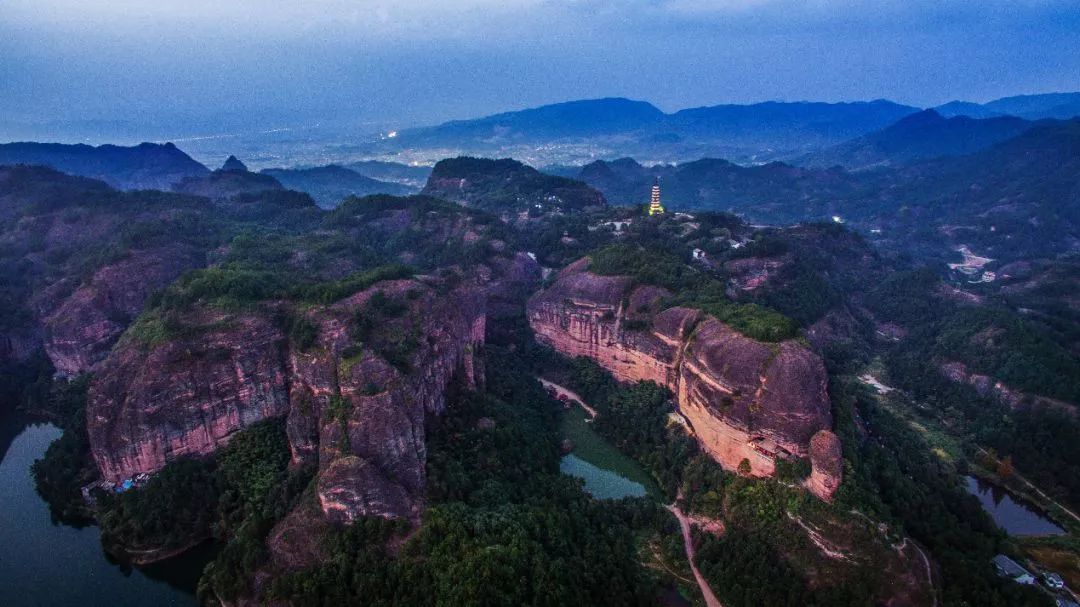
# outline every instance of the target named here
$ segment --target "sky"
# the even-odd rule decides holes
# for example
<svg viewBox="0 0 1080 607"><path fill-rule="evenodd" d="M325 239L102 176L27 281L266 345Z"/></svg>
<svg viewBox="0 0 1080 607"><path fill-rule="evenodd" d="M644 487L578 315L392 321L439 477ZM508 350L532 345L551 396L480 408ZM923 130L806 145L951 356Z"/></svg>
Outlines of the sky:
<svg viewBox="0 0 1080 607"><path fill-rule="evenodd" d="M957 99L984 101L1015 94L1080 90L1080 2L1061 0L875 0L461 0L457 1L277 0L0 0L0 138L9 125L81 121L123 125L160 125L195 134L224 124L272 127L324 120L376 126L414 126L573 99L622 96L649 101L666 111L704 105L780 100L861 100L883 98L926 107Z"/></svg>

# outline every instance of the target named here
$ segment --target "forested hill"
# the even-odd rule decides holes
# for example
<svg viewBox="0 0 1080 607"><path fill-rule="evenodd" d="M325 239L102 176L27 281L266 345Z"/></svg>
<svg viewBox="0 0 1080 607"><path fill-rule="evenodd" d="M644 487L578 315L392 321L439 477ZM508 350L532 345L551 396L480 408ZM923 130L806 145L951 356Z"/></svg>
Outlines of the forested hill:
<svg viewBox="0 0 1080 607"><path fill-rule="evenodd" d="M426 196L350 198L330 212L317 209L309 196L281 188L271 176L224 169L185 182L204 196L148 191L128 192L40 167L0 168L0 266L4 271L3 356L16 363L42 352L42 368L22 382L69 425L62 441L35 467L38 487L61 516L86 508L78 489L102 473L123 479L144 468L155 475L136 491L99 495L101 534L108 551L158 555L214 536L224 547L201 578L203 597L311 603L530 603L547 596L562 604L653 604L659 589L687 578L682 538L663 508L680 494L687 513L722 520L724 534L697 533L698 564L725 604L832 605L925 604L930 593L977 605L1039 605L1037 591L997 579L988 563L996 552L1012 549L959 485L959 470L853 383L853 371L880 359L898 386L921 397L932 380L951 388L924 421L970 422L976 431L959 437L1014 453L1019 471L1065 470L1070 452L1055 417L1021 416L989 398L954 399L970 386L942 375L940 366L958 361L1024 390L1047 385L1055 398L1073 398L1067 381L1045 382L1040 365L1065 378L1076 372L1043 330L1004 309L956 304L951 286L932 272L887 279L902 263L877 255L861 236L834 222L761 228L724 213L645 215L640 208L608 206L598 192L582 182L544 175L516 161L457 158L436 166L427 190L455 195L454 203ZM671 400L654 383L623 387L583 359L558 361L536 347L521 318L525 296L535 291L544 273L589 254L595 272L657 286L665 306L696 307L753 339L820 352L832 375L825 404L842 444L844 479L831 505L798 488L807 473L800 463L778 464L776 481L719 469L670 418ZM659 481L664 497L597 501L559 469L564 444L559 407L533 378L560 367L601 413L594 428ZM763 197L771 180L829 174L775 164L749 169L720 162L677 169L752 182ZM51 365L66 375L95 372L80 400L50 397ZM203 424L184 444L197 459L150 447L173 429ZM486 382L485 394L440 382L460 373ZM645 309L634 304L624 331L646 332ZM896 343L877 336L888 322L907 334ZM1064 481L1050 490L1071 499L1078 487ZM160 453L150 468L128 453ZM234 428L209 444L196 441L222 427ZM864 181L837 170L839 182L862 188ZM829 559L821 540L850 557ZM825 365L814 385L825 399ZM923 550L935 571L927 578Z"/></svg>
<svg viewBox="0 0 1080 607"><path fill-rule="evenodd" d="M805 169L778 162L753 166L742 166L722 159L708 158L677 165L658 165L646 167L630 158L610 161L596 161L581 168L578 178L601 191L614 203L626 205L647 203L653 179L660 177L664 204L672 210L714 210L741 213L751 219L780 224L821 219L820 210L811 204L821 200L843 198L855 195L861 182L859 178L840 170Z"/></svg>
<svg viewBox="0 0 1080 607"><path fill-rule="evenodd" d="M465 157L442 160L434 168L422 193L428 195L454 201L467 206L499 212L514 211L544 212L557 210L564 211L582 210L588 207L604 207L607 203L605 197L599 192L579 181L545 174L512 159L495 160Z"/></svg>
<svg viewBox="0 0 1080 607"><path fill-rule="evenodd" d="M944 259L963 243L997 260L1009 261L1059 255L1076 249L1080 242L1080 188L1076 177L1080 168L1080 120L1040 122L1011 138L966 155L921 160L879 170L855 173L839 169L801 168L779 163L743 167L723 160L707 159L681 164L646 167L633 160L597 161L582 168L577 176L620 204L645 203L653 177L660 176L665 206L678 211L712 210L738 213L751 221L779 225L834 219L849 222L887 249L921 257Z"/></svg>
<svg viewBox="0 0 1080 607"><path fill-rule="evenodd" d="M844 217L881 230L897 240L897 247L912 245L911 239L970 245L989 257L1004 261L1061 254L1077 250L1080 238L1080 120L1040 124L1018 136L971 155L927 161L872 176L857 195L840 201L829 210Z"/></svg>
<svg viewBox="0 0 1080 607"><path fill-rule="evenodd" d="M332 208L349 196L363 196L375 194L406 195L415 193L416 189L402 184L383 181L367 177L353 170L337 165L297 169L263 169L261 173L275 178L287 188L305 192L312 196L322 208Z"/></svg>

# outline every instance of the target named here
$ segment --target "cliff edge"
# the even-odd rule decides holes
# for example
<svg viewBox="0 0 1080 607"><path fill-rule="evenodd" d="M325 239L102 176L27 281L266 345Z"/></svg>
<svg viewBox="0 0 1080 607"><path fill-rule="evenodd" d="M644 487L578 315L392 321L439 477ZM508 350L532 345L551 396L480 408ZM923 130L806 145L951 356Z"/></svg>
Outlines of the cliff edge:
<svg viewBox="0 0 1080 607"><path fill-rule="evenodd" d="M347 523L361 516L419 519L425 497L425 415L440 413L445 405L444 390L456 375L472 386L483 377L478 355L485 338L486 291L472 279L452 287L436 279L386 280L335 303L286 312L301 316L312 330L308 343L298 344L288 336L281 323L285 302L236 313L201 304L183 314L184 327L175 337L148 343L128 334L109 355L95 376L88 395L87 422L92 453L104 478L113 482L156 471L179 457L209 455L225 444L235 433L263 419L284 417L294 464L318 465L317 494L324 516L331 522ZM389 301L398 310L391 316L377 314L371 300ZM360 338L355 324L367 316L375 326Z"/></svg>
<svg viewBox="0 0 1080 607"><path fill-rule="evenodd" d="M595 275L589 272L587 258L565 268L551 286L528 300L527 318L538 340L569 356L588 356L612 373L617 380L627 382L651 380L675 393L677 407L704 450L728 470L735 470L746 459L754 476L772 476L778 460L810 457L813 471L807 487L822 499L830 499L840 482L841 471L832 457L840 443L832 433L830 404L826 390L827 375L821 358L804 345L792 340L769 344L746 337L720 321L697 310L681 307L661 309L666 290L637 284L629 277Z"/></svg>

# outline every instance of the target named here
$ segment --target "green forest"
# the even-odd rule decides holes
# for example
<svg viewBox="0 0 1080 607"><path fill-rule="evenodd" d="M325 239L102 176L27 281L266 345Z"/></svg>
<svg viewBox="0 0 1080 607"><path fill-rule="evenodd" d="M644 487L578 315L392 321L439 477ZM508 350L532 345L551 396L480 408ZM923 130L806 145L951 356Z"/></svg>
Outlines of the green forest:
<svg viewBox="0 0 1080 607"><path fill-rule="evenodd" d="M336 605L360 602L371 605L527 605L654 604L659 582L640 565L640 538L666 530L672 533L674 523L655 503L643 498L600 503L583 492L579 480L559 474L559 409L515 355L492 347L487 355L501 364L488 364L488 390L483 394L464 392L453 394L446 414L431 423L427 471L430 503L419 529L406 530L402 524L372 519L332 535L325 544L329 557L323 565L276 580L270 597L288 597L295 605ZM390 554L391 538L409 535L397 556Z"/></svg>

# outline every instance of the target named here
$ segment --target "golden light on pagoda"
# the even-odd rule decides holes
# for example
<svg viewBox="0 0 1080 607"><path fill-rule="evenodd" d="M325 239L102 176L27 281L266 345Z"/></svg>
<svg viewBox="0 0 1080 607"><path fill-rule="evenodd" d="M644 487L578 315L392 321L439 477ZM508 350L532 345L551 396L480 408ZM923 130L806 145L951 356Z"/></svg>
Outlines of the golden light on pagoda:
<svg viewBox="0 0 1080 607"><path fill-rule="evenodd" d="M648 212L650 216L653 215L663 214L665 211L661 203L659 180L658 176L654 181L651 192L651 197Z"/></svg>

